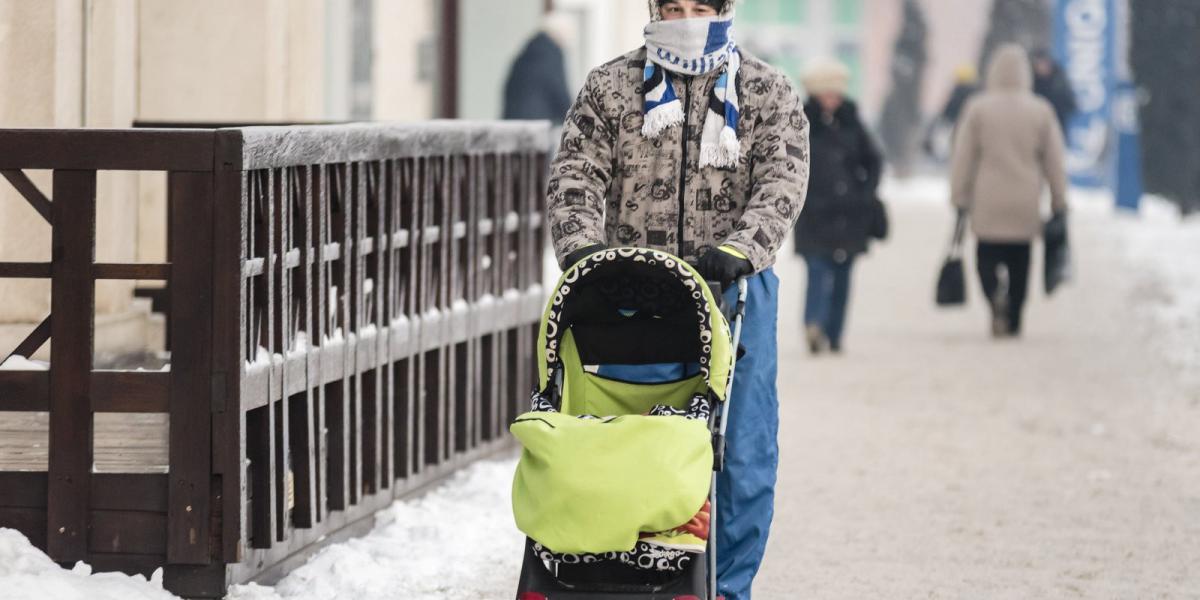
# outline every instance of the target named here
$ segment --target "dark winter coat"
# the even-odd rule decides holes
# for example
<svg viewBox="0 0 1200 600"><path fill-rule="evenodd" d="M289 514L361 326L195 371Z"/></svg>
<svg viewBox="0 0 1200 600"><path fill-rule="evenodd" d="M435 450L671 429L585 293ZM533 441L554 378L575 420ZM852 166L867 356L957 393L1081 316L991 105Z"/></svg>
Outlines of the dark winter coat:
<svg viewBox="0 0 1200 600"><path fill-rule="evenodd" d="M955 85L946 103L941 112L941 118L951 124L956 124L967 102L978 90L978 86L971 84L960 83Z"/></svg>
<svg viewBox="0 0 1200 600"><path fill-rule="evenodd" d="M529 41L513 63L505 86L504 119L549 120L556 124L562 124L572 101L567 82L564 54L559 45L544 32L536 35Z"/></svg>
<svg viewBox="0 0 1200 600"><path fill-rule="evenodd" d="M866 251L874 213L872 208L882 171L881 154L859 118L856 105L847 99L832 116L827 116L816 100L810 99L804 108L810 122L811 166L808 199L795 230L796 252L802 255L816 254L836 257L849 257Z"/></svg>
<svg viewBox="0 0 1200 600"><path fill-rule="evenodd" d="M1064 71L1058 66L1054 65L1053 70L1047 76L1034 75L1033 91L1037 95L1047 100L1053 108L1061 129L1065 135L1068 122L1078 109L1074 93Z"/></svg>

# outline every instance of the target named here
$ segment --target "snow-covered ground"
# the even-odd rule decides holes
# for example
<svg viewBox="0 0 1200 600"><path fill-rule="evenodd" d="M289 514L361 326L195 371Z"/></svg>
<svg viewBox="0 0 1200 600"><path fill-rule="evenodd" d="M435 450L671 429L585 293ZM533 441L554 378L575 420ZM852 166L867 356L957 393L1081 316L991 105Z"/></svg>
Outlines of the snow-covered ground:
<svg viewBox="0 0 1200 600"><path fill-rule="evenodd" d="M26 538L14 530L0 528L0 600L175 600L176 597L162 590L160 569L150 581L140 576L132 577L115 573L93 574L88 566L81 563L69 570L60 567L28 542Z"/></svg>
<svg viewBox="0 0 1200 600"><path fill-rule="evenodd" d="M523 537L512 524L510 492L515 459L508 457L480 462L451 477L448 482L415 499L397 502L376 516L376 527L369 535L325 548L274 586L248 585L233 587L227 600L486 600L506 598L515 585L520 566ZM160 572L151 580L119 574L90 574L90 568L81 564L70 570L60 568L16 531L0 528L0 600L177 600L162 589Z"/></svg>
<svg viewBox="0 0 1200 600"><path fill-rule="evenodd" d="M1200 598L1200 336L1200 221L1180 222L1174 208L1148 198L1140 216L1119 214L1105 195L1072 190L1071 229L1076 279L1049 299L1041 289L1041 249L1036 247L1025 332L1020 340L991 341L987 313L968 251L969 303L965 309L939 310L933 304L934 281L953 222L944 181L891 182L884 193L893 215L893 239L872 249L857 267L844 357L808 357L799 340L803 268L790 256L781 261L781 458L775 523L756 598Z"/></svg>
<svg viewBox="0 0 1200 600"><path fill-rule="evenodd" d="M512 524L510 490L515 462L514 458L481 462L455 475L449 482L415 500L398 502L378 515L376 528L365 537L327 547L272 588L253 584L232 589L228 600L393 600L399 598L415 600L487 600L505 598L514 590L524 539Z"/></svg>
<svg viewBox="0 0 1200 600"><path fill-rule="evenodd" d="M1076 280L1049 300L1043 296L1036 261L1026 332L1021 340L995 343L988 339L986 312L973 279L967 309L941 312L932 306L933 281L951 225L943 181L919 179L885 186L893 221L893 239L873 249L857 268L845 357L807 357L798 340L803 268L786 248L777 268L783 282L780 325L781 463L776 518L769 552L756 588L756 598L904 598L1197 597L1200 593L1200 336L1200 221L1181 224L1169 206L1149 198L1140 218L1116 213L1104 195L1075 192L1071 199ZM422 497L396 504L379 515L376 529L366 537L329 547L274 586L238 586L230 600L502 599L511 597L520 563L521 535L513 528L509 500L513 459L478 463ZM0 600L170 599L157 580L59 568L12 531L0 531Z"/></svg>

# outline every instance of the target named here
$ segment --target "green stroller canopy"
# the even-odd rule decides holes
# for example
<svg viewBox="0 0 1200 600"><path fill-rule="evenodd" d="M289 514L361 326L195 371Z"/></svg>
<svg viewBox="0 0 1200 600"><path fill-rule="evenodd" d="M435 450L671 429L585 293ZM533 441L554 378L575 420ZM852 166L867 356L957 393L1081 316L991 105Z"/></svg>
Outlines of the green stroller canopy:
<svg viewBox="0 0 1200 600"><path fill-rule="evenodd" d="M617 248L594 253L567 269L552 292L541 323L538 344L539 390L547 391L553 370L561 367L571 371L581 370L581 365L612 364L696 363L709 390L721 400L725 399L728 377L734 356L727 322L708 286L700 275L687 263L665 252L639 248Z"/></svg>

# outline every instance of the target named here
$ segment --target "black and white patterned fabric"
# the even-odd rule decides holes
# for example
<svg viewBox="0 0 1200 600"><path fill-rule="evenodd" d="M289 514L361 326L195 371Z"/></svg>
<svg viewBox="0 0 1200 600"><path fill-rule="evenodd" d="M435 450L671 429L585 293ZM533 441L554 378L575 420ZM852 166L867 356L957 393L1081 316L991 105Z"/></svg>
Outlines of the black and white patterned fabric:
<svg viewBox="0 0 1200 600"><path fill-rule="evenodd" d="M531 412L558 412L558 410L549 397L535 389L531 395Z"/></svg>
<svg viewBox="0 0 1200 600"><path fill-rule="evenodd" d="M707 421L711 414L711 407L708 397L703 394L695 394L689 401L687 408L680 409L664 404L656 404L645 414L648 416L679 416L689 419ZM539 391L535 390L531 393L531 412L560 412L549 397ZM586 414L577 416L582 419L599 419L599 416Z"/></svg>
<svg viewBox="0 0 1200 600"><path fill-rule="evenodd" d="M707 421L711 414L711 407L707 396L700 394L696 394L691 399L686 409L679 409L666 405L660 404L656 405L648 412L648 416L681 416L689 419Z"/></svg>
<svg viewBox="0 0 1200 600"><path fill-rule="evenodd" d="M608 561L618 561L624 564L641 570L661 572L678 572L687 566L693 555L685 551L666 548L639 541L632 550L625 552L611 552L595 554L586 553L576 554L554 552L534 541L532 549L538 558L546 562L571 565L584 564L592 564Z"/></svg>

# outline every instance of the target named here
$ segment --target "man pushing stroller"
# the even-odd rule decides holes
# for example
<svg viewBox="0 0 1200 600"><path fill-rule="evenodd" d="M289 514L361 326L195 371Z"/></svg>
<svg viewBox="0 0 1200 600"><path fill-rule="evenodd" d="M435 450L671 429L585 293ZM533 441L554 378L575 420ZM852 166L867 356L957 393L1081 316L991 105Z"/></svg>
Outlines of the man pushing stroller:
<svg viewBox="0 0 1200 600"><path fill-rule="evenodd" d="M594 69L568 113L559 150L551 166L547 211L556 255L564 269L609 246L636 246L669 252L696 266L703 277L726 286L746 276L749 290L741 342L744 349L733 384L725 466L717 481L717 574L720 592L729 600L750 599L751 584L763 556L772 517L778 453L777 351L776 340L778 281L772 269L776 255L803 207L809 168L808 126L801 98L783 74L739 49L732 35L735 0L650 0L650 23L645 29L645 46ZM603 375L628 381L667 380L685 375L685 365L607 367Z"/></svg>

